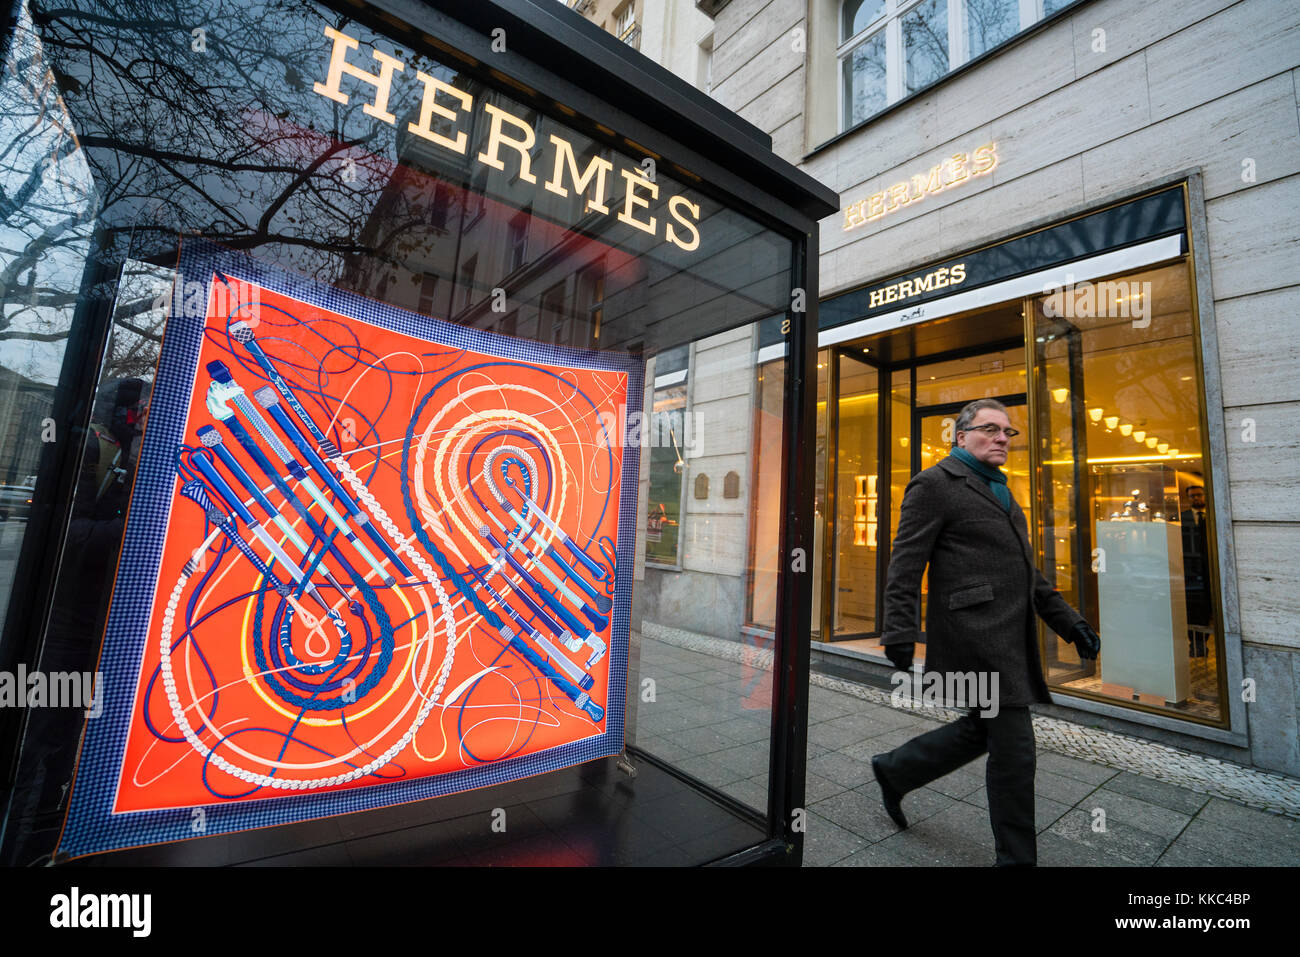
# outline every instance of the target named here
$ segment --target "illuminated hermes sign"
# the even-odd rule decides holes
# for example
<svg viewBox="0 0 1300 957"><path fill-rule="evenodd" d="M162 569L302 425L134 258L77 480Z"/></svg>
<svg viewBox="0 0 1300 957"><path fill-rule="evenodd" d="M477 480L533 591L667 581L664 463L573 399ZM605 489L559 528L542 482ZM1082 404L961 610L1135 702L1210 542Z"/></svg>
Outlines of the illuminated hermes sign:
<svg viewBox="0 0 1300 957"><path fill-rule="evenodd" d="M665 204L672 221L649 214L659 197L660 187L634 164L616 170L613 162L597 154L581 171L571 142L551 133L551 158L540 172L550 171L550 178L541 183L544 189L561 197L570 196L570 188L586 199L585 210L611 215L634 229L657 236L687 252L698 249L700 207L682 195L672 195ZM328 26L323 33L334 41L325 82L314 82L313 92L346 106L350 96L340 88L344 75L373 88L373 99L362 107L364 113L390 125L397 125L396 116L388 109L394 76L407 66L401 60L375 49L370 51L379 72L372 73L348 61L349 52L359 49L359 40ZM407 124L408 132L451 152L465 155L469 147L468 133L459 126L475 110L472 94L420 71L415 72L424 89L417 119ZM503 155L517 154L519 179L533 185L539 181L533 170L535 135L531 123L491 103L483 103L482 118L489 126L485 148L474 157L479 163L503 173L507 168ZM622 201L612 212L608 205L610 186L620 176L626 183Z"/></svg>
<svg viewBox="0 0 1300 957"><path fill-rule="evenodd" d="M917 174L845 207L843 229L847 231L878 219L903 207L922 200L927 196L945 191L976 177L990 173L997 166L996 142L977 147L972 153L957 153L932 168L926 173Z"/></svg>
<svg viewBox="0 0 1300 957"><path fill-rule="evenodd" d="M871 289L868 308L873 309L878 306L903 301L927 292L963 284L966 279L966 263L959 263L938 269L919 277Z"/></svg>

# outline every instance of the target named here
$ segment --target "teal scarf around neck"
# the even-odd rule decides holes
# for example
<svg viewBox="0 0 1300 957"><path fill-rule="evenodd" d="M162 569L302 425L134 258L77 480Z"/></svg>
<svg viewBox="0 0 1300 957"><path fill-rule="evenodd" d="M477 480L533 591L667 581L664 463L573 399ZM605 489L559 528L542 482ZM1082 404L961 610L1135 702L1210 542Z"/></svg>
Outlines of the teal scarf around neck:
<svg viewBox="0 0 1300 957"><path fill-rule="evenodd" d="M954 447L951 454L960 461L972 468L986 483L1005 511L1009 511L1011 499L1006 477L1002 471L979 460L963 448Z"/></svg>

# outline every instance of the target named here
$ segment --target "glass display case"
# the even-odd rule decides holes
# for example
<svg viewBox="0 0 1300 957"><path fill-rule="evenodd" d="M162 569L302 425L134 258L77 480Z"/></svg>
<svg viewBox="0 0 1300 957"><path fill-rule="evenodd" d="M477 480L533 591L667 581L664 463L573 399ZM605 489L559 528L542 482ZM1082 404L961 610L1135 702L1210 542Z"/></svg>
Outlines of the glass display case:
<svg viewBox="0 0 1300 957"><path fill-rule="evenodd" d="M811 580L779 557L812 547L814 419L816 295L816 221L834 210L836 196L771 155L767 137L554 3L383 3L345 13L321 2L223 1L184 31L148 3L14 4L0 84L7 107L4 217L4 293L0 460L15 500L2 513L3 670L84 679L51 706L1 712L6 863L798 863L800 855ZM751 415L759 324L776 316L790 327L790 351L776 367L785 388ZM773 633L761 647L746 641L746 581L767 581ZM748 559L752 540L767 542L760 571Z"/></svg>

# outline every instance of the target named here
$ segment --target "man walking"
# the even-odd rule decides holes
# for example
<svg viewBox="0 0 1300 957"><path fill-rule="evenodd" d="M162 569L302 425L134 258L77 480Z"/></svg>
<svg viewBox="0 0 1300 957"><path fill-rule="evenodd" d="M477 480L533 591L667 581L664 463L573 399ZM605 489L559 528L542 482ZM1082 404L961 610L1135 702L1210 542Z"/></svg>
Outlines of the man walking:
<svg viewBox="0 0 1300 957"><path fill-rule="evenodd" d="M1003 404L989 398L966 404L956 421L953 454L913 477L906 490L889 561L882 642L887 656L899 669L909 670L919 632L919 597L922 575L929 564L926 668L929 673L988 676L978 686L997 689L998 701L974 707L965 715L871 760L887 812L900 827L908 827L900 800L906 794L987 753L986 791L998 865L1036 865L1034 806L1035 742L1028 705L1050 701L1039 660L1035 611L1056 632L1075 644L1081 658L1097 658L1101 639L1076 610L1072 609L1036 568L1024 513L1011 495L1000 467L1006 463L1010 440L1016 435Z"/></svg>

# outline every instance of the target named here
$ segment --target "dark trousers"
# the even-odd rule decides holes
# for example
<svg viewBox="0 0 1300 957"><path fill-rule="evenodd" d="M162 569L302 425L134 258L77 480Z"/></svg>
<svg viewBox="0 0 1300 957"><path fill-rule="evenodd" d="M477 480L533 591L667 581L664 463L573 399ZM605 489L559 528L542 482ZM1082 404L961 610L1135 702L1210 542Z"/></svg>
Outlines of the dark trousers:
<svg viewBox="0 0 1300 957"><path fill-rule="evenodd" d="M911 791L951 772L988 752L986 791L998 865L1036 865L1036 840L1034 810L1035 741L1029 707L1003 707L995 717L981 717L975 709L957 720L919 736L878 758L881 768L889 784L900 793Z"/></svg>

